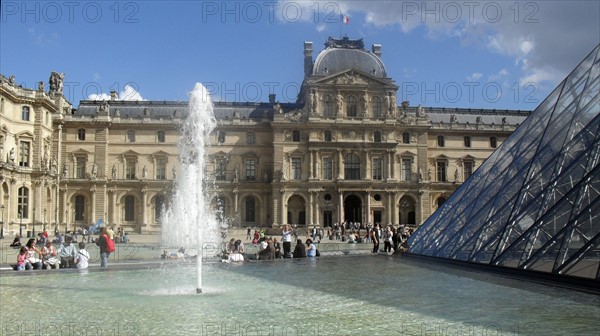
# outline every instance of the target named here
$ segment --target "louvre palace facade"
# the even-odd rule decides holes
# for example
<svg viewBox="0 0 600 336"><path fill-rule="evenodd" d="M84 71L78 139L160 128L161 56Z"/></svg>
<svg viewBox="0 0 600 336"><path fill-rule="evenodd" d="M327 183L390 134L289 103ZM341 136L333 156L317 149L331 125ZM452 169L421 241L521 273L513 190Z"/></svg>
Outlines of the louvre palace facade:
<svg viewBox="0 0 600 336"><path fill-rule="evenodd" d="M353 222L419 226L438 208L530 114L526 111L413 107L409 102L397 102L398 85L386 73L380 45L374 44L368 51L361 40L329 38L323 50L313 57L313 42L304 42L303 56L304 76L297 102L280 104L274 95L262 103L216 102L214 108L218 126L211 136L206 174L214 205L231 226L277 226L283 223L327 227L337 222ZM99 219L133 232L160 232L161 212L169 202L178 168L180 129L187 115L187 101L124 101L113 92L107 101L81 101L75 110L62 93L63 74L52 72L48 85L40 81L37 88L23 88L17 84L14 76L0 78L0 195L4 232L33 231L45 228L63 231L96 223Z"/></svg>

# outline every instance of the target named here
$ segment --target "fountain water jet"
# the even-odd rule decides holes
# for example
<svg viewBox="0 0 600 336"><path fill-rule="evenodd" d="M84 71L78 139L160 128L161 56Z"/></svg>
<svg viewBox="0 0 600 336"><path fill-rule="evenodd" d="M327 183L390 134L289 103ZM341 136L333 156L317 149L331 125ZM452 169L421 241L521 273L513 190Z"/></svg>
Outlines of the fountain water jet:
<svg viewBox="0 0 600 336"><path fill-rule="evenodd" d="M162 242L164 246L191 248L197 248L197 294L202 292L202 267L203 247L211 243L220 248L222 239L220 234L219 225L209 205L210 200L207 196L204 174L205 147L209 142L209 136L216 126L212 102L207 89L197 82L189 97L188 115L183 124L181 137L178 146L180 156L179 169L175 178L175 191L170 208L163 214L162 231Z"/></svg>

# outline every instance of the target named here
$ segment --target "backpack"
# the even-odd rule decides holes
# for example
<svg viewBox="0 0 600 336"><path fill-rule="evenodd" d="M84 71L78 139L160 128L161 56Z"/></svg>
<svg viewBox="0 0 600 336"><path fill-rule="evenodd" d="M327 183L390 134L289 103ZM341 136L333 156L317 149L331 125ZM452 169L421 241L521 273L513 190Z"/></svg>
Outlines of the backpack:
<svg viewBox="0 0 600 336"><path fill-rule="evenodd" d="M106 244L106 251L109 252L114 252L115 250L115 244L113 240L107 235L104 235L105 240Z"/></svg>

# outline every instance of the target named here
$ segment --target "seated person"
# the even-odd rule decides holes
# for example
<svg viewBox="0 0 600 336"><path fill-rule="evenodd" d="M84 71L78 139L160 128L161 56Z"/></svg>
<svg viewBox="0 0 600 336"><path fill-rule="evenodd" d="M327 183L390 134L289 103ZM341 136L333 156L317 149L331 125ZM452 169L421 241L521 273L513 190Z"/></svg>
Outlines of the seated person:
<svg viewBox="0 0 600 336"><path fill-rule="evenodd" d="M42 249L42 256L43 264L46 269L55 268L53 269L58 269L60 264L60 262L57 257L57 253L56 249L52 244L50 241L46 241L45 245Z"/></svg>
<svg viewBox="0 0 600 336"><path fill-rule="evenodd" d="M306 258L306 249L301 239L299 239L297 240L297 244L295 247L293 254L293 258Z"/></svg>
<svg viewBox="0 0 600 336"><path fill-rule="evenodd" d="M311 239L307 239L306 244L307 247L306 252L306 256L309 257L316 257L316 247L312 240Z"/></svg>
<svg viewBox="0 0 600 336"><path fill-rule="evenodd" d="M28 253L27 257L25 261L25 268L26 270L37 269L41 269L41 259L36 258L35 254L41 255L41 251L38 250L35 246L35 240L36 239L33 238L29 239L26 245L27 249L28 249Z"/></svg>
<svg viewBox="0 0 600 336"><path fill-rule="evenodd" d="M77 269L87 269L88 267L88 261L90 257L88 252L85 248L85 243L83 242L79 242L78 247L79 245L79 251L76 258L75 262Z"/></svg>
<svg viewBox="0 0 600 336"><path fill-rule="evenodd" d="M350 235L349 233L348 239L348 243L356 243L355 238L355 236L352 232Z"/></svg>
<svg viewBox="0 0 600 336"><path fill-rule="evenodd" d="M129 243L129 239L128 232L125 232L123 235L122 239L122 243L126 244Z"/></svg>
<svg viewBox="0 0 600 336"><path fill-rule="evenodd" d="M75 268L75 258L77 254L76 248L72 241L72 236L67 236L64 243L60 245L58 250L58 254L60 258L60 268Z"/></svg>
<svg viewBox="0 0 600 336"><path fill-rule="evenodd" d="M10 247L17 248L17 247L21 247L20 236L18 235L16 235L13 241L10 245Z"/></svg>
<svg viewBox="0 0 600 336"><path fill-rule="evenodd" d="M257 254L257 259L262 260L273 260L275 257L275 249L272 240L263 238L262 237L263 241L261 244L261 246L265 244L267 245L263 249L259 249L258 256Z"/></svg>

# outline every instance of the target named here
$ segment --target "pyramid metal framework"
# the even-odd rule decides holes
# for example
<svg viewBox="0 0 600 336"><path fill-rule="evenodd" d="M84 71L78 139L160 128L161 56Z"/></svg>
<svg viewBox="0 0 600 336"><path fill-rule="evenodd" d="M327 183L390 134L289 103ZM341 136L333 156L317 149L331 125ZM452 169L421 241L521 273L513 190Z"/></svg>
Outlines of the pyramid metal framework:
<svg viewBox="0 0 600 336"><path fill-rule="evenodd" d="M600 44L591 52L521 125L479 168L409 239L409 253L476 263L539 271L600 281Z"/></svg>

